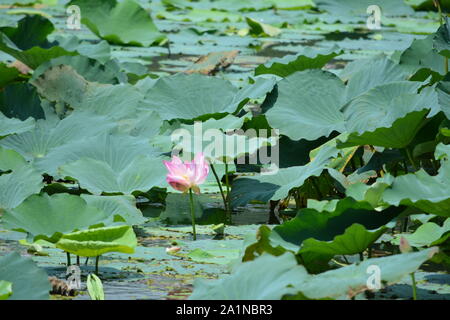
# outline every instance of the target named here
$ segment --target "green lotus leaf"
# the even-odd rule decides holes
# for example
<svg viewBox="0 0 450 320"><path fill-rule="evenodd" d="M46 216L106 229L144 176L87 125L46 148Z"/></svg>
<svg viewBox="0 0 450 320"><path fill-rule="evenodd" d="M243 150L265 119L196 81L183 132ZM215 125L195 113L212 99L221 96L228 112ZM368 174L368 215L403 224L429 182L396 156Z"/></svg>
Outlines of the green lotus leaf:
<svg viewBox="0 0 450 320"><path fill-rule="evenodd" d="M28 131L34 128L35 124L35 120L32 118L28 118L27 120L23 121L20 120L15 118L9 118L5 116L4 115L4 114L0 112L0 137L5 136L16 133L18 134L21 133Z"/></svg>
<svg viewBox="0 0 450 320"><path fill-rule="evenodd" d="M206 263L223 264L228 264L232 261L238 259L240 250L238 249L217 249L205 250L198 248L189 252L188 257L192 260L198 262Z"/></svg>
<svg viewBox="0 0 450 320"><path fill-rule="evenodd" d="M435 72L441 74L445 74L444 63L443 57L439 54L437 50L433 48L433 39L434 35L430 35L424 39L415 39L412 43L410 47L403 52L400 58L400 64L409 66L417 69L424 68L428 68Z"/></svg>
<svg viewBox="0 0 450 320"><path fill-rule="evenodd" d="M143 223L147 220L143 216L141 211L136 208L136 199L132 196L101 196L82 194L81 196L86 202L89 205L97 208L104 212L107 212L113 219L113 221L124 221L128 225L138 225Z"/></svg>
<svg viewBox="0 0 450 320"><path fill-rule="evenodd" d="M0 171L16 170L23 166L27 165L27 163L23 157L19 154L13 150L10 150L0 147Z"/></svg>
<svg viewBox="0 0 450 320"><path fill-rule="evenodd" d="M109 82L115 82L124 80L124 75L118 71L118 66L113 62L103 66L93 61L95 68L86 70L84 69L90 66L91 60L87 60L83 57L75 57L72 62L81 61L81 64L77 66L76 71L73 66L67 65L57 66L46 69L55 61L53 60L39 68L31 81L41 95L53 102L65 103L69 105L73 108L82 111L87 111L95 114L107 116L115 120L132 119L137 116L136 108L143 98L143 94L137 88L130 85L123 84L115 85L99 84L100 81ZM99 80L92 82L88 81L77 72L78 70L90 78L96 78ZM95 70L98 68L105 71L91 74L91 70ZM62 60L70 59L65 56Z"/></svg>
<svg viewBox="0 0 450 320"><path fill-rule="evenodd" d="M253 177L241 177L234 180L231 195L232 203L233 207L244 205L253 200L257 200L265 202L272 200L279 200L288 196L290 189L303 185L306 179L312 176L319 176L333 157L337 157L337 149L328 147L321 150L315 158L309 163L303 166L297 166L279 169L275 174L260 175Z"/></svg>
<svg viewBox="0 0 450 320"><path fill-rule="evenodd" d="M87 41L83 41L74 35L67 35L69 36L61 35L57 35L54 39L58 42L59 46L70 52L78 52L80 55L94 59L104 64L111 60L111 48L107 41L101 41L97 43L92 43Z"/></svg>
<svg viewBox="0 0 450 320"><path fill-rule="evenodd" d="M383 204L383 194L386 189L391 185L395 178L391 174L386 174L385 176L376 180L372 185L368 185L364 183L360 182L350 185L346 190L346 195L356 200L369 202L374 208L378 207Z"/></svg>
<svg viewBox="0 0 450 320"><path fill-rule="evenodd" d="M299 245L309 238L313 238L319 241L332 241L336 236L344 234L346 230L354 224L358 224L370 230L377 229L389 222L405 209L401 207L391 207L382 211L376 211L368 202L358 202L351 198L346 198L339 201L334 211L320 211L308 208L299 210L296 217L274 228L273 231L277 233L286 241ZM360 231L360 227L355 227L357 230L350 230L351 233Z"/></svg>
<svg viewBox="0 0 450 320"><path fill-rule="evenodd" d="M48 280L48 276L44 269L40 268L29 258L21 257L17 252L13 252L0 257L0 279L12 283L13 294L7 299L12 300L48 300L49 298L50 284Z"/></svg>
<svg viewBox="0 0 450 320"><path fill-rule="evenodd" d="M267 120L272 128L279 128L281 134L288 136L291 140L298 140L302 139L311 140L315 140L323 136L328 136L334 131L341 132L345 132L345 119L340 109L344 103L344 96L345 90L344 83L338 78L329 72L318 70L306 70L301 72L297 72L289 76L278 83L278 97L273 106L266 113Z"/></svg>
<svg viewBox="0 0 450 320"><path fill-rule="evenodd" d="M1 280L0 281L0 300L7 300L12 294L12 283L7 281Z"/></svg>
<svg viewBox="0 0 450 320"><path fill-rule="evenodd" d="M246 21L250 29L250 31L249 29L250 34L261 37L262 36L275 37L279 35L282 31L282 30L278 28L273 26L248 17L246 17Z"/></svg>
<svg viewBox="0 0 450 320"><path fill-rule="evenodd" d="M62 236L56 244L56 247L73 254L85 257L95 257L109 252L134 253L135 248L137 245L137 238L131 226L117 226L113 227L96 228L62 235Z"/></svg>
<svg viewBox="0 0 450 320"><path fill-rule="evenodd" d="M180 119L195 119L202 116L231 113L235 111L237 107L234 98L238 91L229 81L214 77L213 78L197 74L188 75L184 74L176 74L176 75L160 78L153 87L147 91L141 109L146 110L153 110L157 112L163 120Z"/></svg>
<svg viewBox="0 0 450 320"><path fill-rule="evenodd" d="M259 65L255 70L255 75L268 74L274 74L281 77L286 77L296 72L308 69L320 69L332 59L341 53L337 47L329 49L322 49L318 50L310 47L304 47L301 52L295 55L288 55L282 58L275 58L266 63L267 64Z"/></svg>
<svg viewBox="0 0 450 320"><path fill-rule="evenodd" d="M40 98L35 88L28 83L20 82L10 84L3 88L3 89L0 93L0 110L5 116L31 122L28 118L34 118L35 120L42 119L45 117ZM21 132L20 127L18 127L17 132Z"/></svg>
<svg viewBox="0 0 450 320"><path fill-rule="evenodd" d="M9 67L5 64L4 63L0 63L0 88L1 88L10 83L15 81L20 80L20 73L18 69L14 67Z"/></svg>
<svg viewBox="0 0 450 320"><path fill-rule="evenodd" d="M395 237L391 242L399 246L401 237L405 238L411 246L416 247L432 246L441 243L447 239L450 235L449 233L450 229L450 218L445 220L445 221L442 227L432 222L428 222L423 224L419 227L411 234L400 234Z"/></svg>
<svg viewBox="0 0 450 320"><path fill-rule="evenodd" d="M34 240L43 239L52 242L58 241L62 234L96 225L101 224L109 218L109 213L100 210L87 204L85 200L76 195L64 194L45 195L32 195L16 208L6 211L3 217L3 221L8 229L29 233Z"/></svg>
<svg viewBox="0 0 450 320"><path fill-rule="evenodd" d="M349 63L342 72L338 73L341 79L348 82L346 89L346 100L347 102L360 95L365 93L371 89L378 86L389 83L408 80L410 78L412 71L402 65L396 63L383 54L382 54L366 59L359 59Z"/></svg>
<svg viewBox="0 0 450 320"><path fill-rule="evenodd" d="M115 125L105 117L86 113L79 113L75 112L62 120L55 119L38 121L34 129L20 134L12 135L0 140L0 145L6 148L11 149L16 151L29 160L44 158L52 149L75 141L80 141L98 134L107 131Z"/></svg>
<svg viewBox="0 0 450 320"><path fill-rule="evenodd" d="M370 266L379 267L381 284L394 284L409 274L414 272L437 252L436 247L418 252L402 254L386 257L369 259L359 264L354 264L338 269L325 272L318 275L311 275L307 273L303 266L297 265L295 257L292 253L286 253L277 257L266 254L252 261L239 264L233 271L231 275L223 276L217 280L203 280L197 279L194 283L194 292L188 299L195 300L278 300L288 295L302 297L299 299L348 299L354 297L358 292L368 290L367 283L370 275L368 271Z"/></svg>
<svg viewBox="0 0 450 320"><path fill-rule="evenodd" d="M6 171L12 169L12 172L0 175L0 208L6 209L10 208L14 208L21 204L25 199L34 194L39 193L43 186L42 180L42 175L33 167L27 164L21 156L13 151L9 150L0 149L1 151L0 156L5 156L1 161L2 170L6 169Z"/></svg>
<svg viewBox="0 0 450 320"><path fill-rule="evenodd" d="M89 29L99 37L106 40L111 43L123 45L134 45L147 47L153 44L159 44L167 38L158 31L148 12L141 7L139 3L133 0L127 0L120 2L113 0L72 0L68 5L76 5L80 7L82 14L81 22L86 25Z"/></svg>
<svg viewBox="0 0 450 320"><path fill-rule="evenodd" d="M45 49L37 46L26 50L21 50L4 34L0 32L0 50L12 56L26 65L31 68L34 69L43 63L57 57L68 55L76 55L76 53L69 52L62 48L57 46L49 47L51 48Z"/></svg>
<svg viewBox="0 0 450 320"><path fill-rule="evenodd" d="M109 193L116 193L131 194L136 191L140 191L145 192L156 186L166 186L165 179L166 170L164 166L161 158L153 158L141 155L134 158L125 165L120 167L120 171L116 171L111 163L104 160L99 160L91 158L82 158L74 162L69 163L60 167L60 173L64 176L69 176L78 180L81 186L94 194ZM123 152L123 150L117 150L117 152Z"/></svg>
<svg viewBox="0 0 450 320"><path fill-rule="evenodd" d="M314 299L332 298L333 299L347 299L351 298L361 291L368 290L368 281L371 274L373 274L375 268L379 267L379 273L382 286L393 284L401 280L406 276L416 271L423 263L431 258L438 251L435 247L421 251L378 258L368 259L358 264L354 264L334 270L328 271L312 277L303 283L298 282L292 285L309 298Z"/></svg>
<svg viewBox="0 0 450 320"><path fill-rule="evenodd" d="M448 58L450 58L450 24L447 16L446 19L446 23L439 28L435 35L433 41L434 39L433 48L435 49L441 54L447 57Z"/></svg>
<svg viewBox="0 0 450 320"><path fill-rule="evenodd" d="M417 172L401 176L395 178L390 187L385 190L383 196L383 201L392 205L399 205L399 204L411 206L419 209L425 212L434 214L446 217L450 217L450 196L448 191L450 188L450 161L447 160L442 163L439 173L435 176L429 175L425 170L421 169Z"/></svg>
<svg viewBox="0 0 450 320"><path fill-rule="evenodd" d="M133 160L139 162L139 157L156 157L161 154L148 143L148 139L141 137L133 137L122 134L106 134L102 133L82 140L71 141L50 150L45 157L40 158L35 161L36 167L43 171L55 176L60 176L66 174L59 169L63 165L71 163L84 158L100 161L110 167L113 171L118 172L124 171L128 167Z"/></svg>
<svg viewBox="0 0 450 320"><path fill-rule="evenodd" d="M316 259L318 259L327 262L336 255L350 255L362 253L387 231L387 228L383 227L375 231L368 231L365 227L360 224L355 223L348 227L343 234L335 236L331 242L317 240L313 238L306 239L302 243L301 249L298 253L302 258L302 263L306 266L316 267L314 265L318 263Z"/></svg>
<svg viewBox="0 0 450 320"><path fill-rule="evenodd" d="M437 86L437 91L439 104L441 109L447 117L448 118L450 118L450 81L441 81Z"/></svg>
<svg viewBox="0 0 450 320"><path fill-rule="evenodd" d="M424 109L432 109L428 117L435 116L440 110L438 105L436 91L432 88L425 88L418 94L418 90L424 84L420 82L404 81L398 81L378 86L352 100L342 108L346 118L347 133L362 133L374 131L378 128L390 128L397 119L402 118L414 111L421 111Z"/></svg>
<svg viewBox="0 0 450 320"><path fill-rule="evenodd" d="M125 73L121 72L119 64L114 59L104 63L100 63L99 61L83 56L64 56L55 58L40 65L33 73L33 80L43 76L47 70L64 65L72 67L78 74L88 81L104 84L115 84L122 83L127 81L127 77ZM47 74L44 79L48 77Z"/></svg>
<svg viewBox="0 0 450 320"><path fill-rule="evenodd" d="M189 299L194 300L280 300L284 295L296 293L290 286L295 282L300 282L309 276L303 267L298 265L294 255L289 252L278 257L276 257L266 254L252 261L243 263L237 266L231 275L222 276L219 280L214 281L201 279L196 279L194 283L194 290Z"/></svg>

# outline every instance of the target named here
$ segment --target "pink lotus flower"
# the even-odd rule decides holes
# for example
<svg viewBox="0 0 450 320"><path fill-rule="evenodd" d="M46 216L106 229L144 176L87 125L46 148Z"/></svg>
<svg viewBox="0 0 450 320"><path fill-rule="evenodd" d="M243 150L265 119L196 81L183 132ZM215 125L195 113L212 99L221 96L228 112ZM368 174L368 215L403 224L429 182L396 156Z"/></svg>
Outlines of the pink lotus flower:
<svg viewBox="0 0 450 320"><path fill-rule="evenodd" d="M193 161L187 161L183 163L181 159L174 155L171 161L163 161L169 172L166 179L169 184L175 189L179 191L186 192L191 189L198 194L200 193L199 185L203 183L206 179L209 173L209 164L205 159L203 153L198 153L195 157Z"/></svg>

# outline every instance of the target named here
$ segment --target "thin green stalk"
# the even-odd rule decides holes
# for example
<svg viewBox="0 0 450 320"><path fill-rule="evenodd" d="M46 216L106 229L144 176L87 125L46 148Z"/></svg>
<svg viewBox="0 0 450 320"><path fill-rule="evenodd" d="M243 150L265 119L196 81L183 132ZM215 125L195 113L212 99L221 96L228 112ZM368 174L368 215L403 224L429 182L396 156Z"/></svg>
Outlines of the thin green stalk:
<svg viewBox="0 0 450 320"><path fill-rule="evenodd" d="M77 254L76 259L77 262L76 263L79 267L80 263L80 258Z"/></svg>
<svg viewBox="0 0 450 320"><path fill-rule="evenodd" d="M415 278L415 274L413 273L411 273L412 284L413 290L413 300L417 300L417 291Z"/></svg>
<svg viewBox="0 0 450 320"><path fill-rule="evenodd" d="M360 261L363 261L364 260L364 256L363 252L360 252L359 255Z"/></svg>
<svg viewBox="0 0 450 320"><path fill-rule="evenodd" d="M67 260L67 266L71 266L71 257L69 252L66 252Z"/></svg>
<svg viewBox="0 0 450 320"><path fill-rule="evenodd" d="M196 233L195 216L195 212L194 207L193 196L192 189L189 189L190 201L190 205L191 215L193 231L193 240L196 240Z"/></svg>
<svg viewBox="0 0 450 320"><path fill-rule="evenodd" d="M89 258L90 257L86 257L85 264L86 266L88 264Z"/></svg>
<svg viewBox="0 0 450 320"><path fill-rule="evenodd" d="M411 164L415 171L416 169L417 171L417 168L413 158L410 150L408 149L410 148L405 148L406 153L409 161L410 161Z"/></svg>
<svg viewBox="0 0 450 320"><path fill-rule="evenodd" d="M212 163L211 162L210 166L212 170L214 176L216 180L222 197L224 205L225 210L228 214L228 206L226 198L223 190L221 181L218 176L216 171Z"/></svg>
<svg viewBox="0 0 450 320"><path fill-rule="evenodd" d="M96 256L95 267L95 273L98 277L99 273L99 269L98 265L99 267L99 262L100 256Z"/></svg>
<svg viewBox="0 0 450 320"><path fill-rule="evenodd" d="M227 202L227 214L229 219L230 225L231 223L231 204L230 189L229 184L228 169L228 165L229 164L225 163L225 178L226 186L227 198L226 196Z"/></svg>

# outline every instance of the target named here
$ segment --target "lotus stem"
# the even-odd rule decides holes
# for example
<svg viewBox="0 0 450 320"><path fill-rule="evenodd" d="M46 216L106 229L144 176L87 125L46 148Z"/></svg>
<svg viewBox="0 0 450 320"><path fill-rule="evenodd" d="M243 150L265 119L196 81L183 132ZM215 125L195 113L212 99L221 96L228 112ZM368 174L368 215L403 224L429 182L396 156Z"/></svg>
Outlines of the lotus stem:
<svg viewBox="0 0 450 320"><path fill-rule="evenodd" d="M363 261L364 260L364 256L363 252L360 252L359 255L360 261Z"/></svg>
<svg viewBox="0 0 450 320"><path fill-rule="evenodd" d="M193 240L196 240L196 234L195 217L195 212L194 208L193 195L191 187L189 190L190 200L190 204L191 216L193 232Z"/></svg>
<svg viewBox="0 0 450 320"><path fill-rule="evenodd" d="M225 210L228 214L228 206L226 198L223 190L221 181L218 176L216 171L212 163L211 162L210 166L214 176L216 180L222 197L224 205Z"/></svg>
<svg viewBox="0 0 450 320"><path fill-rule="evenodd" d="M408 149L410 148L405 148L406 153L409 161L410 161L411 164L415 171L416 169L417 171L417 168L413 158L410 150Z"/></svg>
<svg viewBox="0 0 450 320"><path fill-rule="evenodd" d="M96 256L95 267L95 273L98 277L99 273L99 269L98 265L99 267L99 262L100 256Z"/></svg>
<svg viewBox="0 0 450 320"><path fill-rule="evenodd" d="M89 258L90 257L86 257L85 264L86 266L88 264Z"/></svg>
<svg viewBox="0 0 450 320"><path fill-rule="evenodd" d="M225 163L225 178L227 194L227 214L229 219L230 225L231 223L231 204L230 189L229 184L228 169L228 165L229 164Z"/></svg>
<svg viewBox="0 0 450 320"><path fill-rule="evenodd" d="M415 274L413 273L411 273L412 284L413 292L413 300L417 300L417 291L415 278Z"/></svg>
<svg viewBox="0 0 450 320"><path fill-rule="evenodd" d="M67 266L71 266L71 257L69 252L66 252L67 262Z"/></svg>
<svg viewBox="0 0 450 320"><path fill-rule="evenodd" d="M76 258L76 263L79 267L80 263L80 256L77 255Z"/></svg>

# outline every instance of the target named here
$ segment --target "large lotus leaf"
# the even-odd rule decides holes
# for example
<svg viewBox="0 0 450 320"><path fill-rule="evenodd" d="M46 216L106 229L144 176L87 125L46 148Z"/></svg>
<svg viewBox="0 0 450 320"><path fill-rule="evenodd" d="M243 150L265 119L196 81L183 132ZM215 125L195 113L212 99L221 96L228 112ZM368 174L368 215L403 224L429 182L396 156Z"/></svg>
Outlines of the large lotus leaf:
<svg viewBox="0 0 450 320"><path fill-rule="evenodd" d="M0 171L16 170L17 169L26 165L27 163L23 157L19 154L13 150L10 150L0 147Z"/></svg>
<svg viewBox="0 0 450 320"><path fill-rule="evenodd" d="M288 55L282 58L275 58L266 63L267 64L259 65L255 70L255 75L268 74L274 74L281 77L286 77L296 72L308 69L320 69L332 59L340 54L337 48L325 49L319 49L319 50L309 47L304 47L301 52L295 55Z"/></svg>
<svg viewBox="0 0 450 320"><path fill-rule="evenodd" d="M41 105L41 101L35 88L28 83L12 83L3 88L0 92L0 111L6 116L10 118L17 118L24 121L31 117L35 119L44 119L44 112Z"/></svg>
<svg viewBox="0 0 450 320"><path fill-rule="evenodd" d="M412 43L410 47L403 52L400 58L400 64L414 67L419 68L428 68L432 70L441 74L445 74L444 62L444 58L439 54L437 50L433 48L433 35L429 35L426 39L415 39Z"/></svg>
<svg viewBox="0 0 450 320"><path fill-rule="evenodd" d="M153 87L148 90L143 103L142 108L146 110L150 109L158 112L163 120L180 119L194 119L200 117L218 113L222 114L234 112L236 107L233 103L238 90L228 81L223 79L195 74L188 75L184 74L176 74L176 75L160 78Z"/></svg>
<svg viewBox="0 0 450 320"><path fill-rule="evenodd" d="M411 234L399 234L391 241L395 244L399 246L401 237L405 238L411 246L417 247L432 246L436 244L446 234L447 234L445 238L448 238L450 229L450 218L445 220L445 221L442 227L433 222L429 222L425 223L419 227Z"/></svg>
<svg viewBox="0 0 450 320"><path fill-rule="evenodd" d="M378 207L383 204L382 202L383 194L384 190L391 185L395 178L391 174L387 174L383 177L377 179L374 183L370 185L360 182L350 185L346 190L346 195L356 200L369 202L374 208Z"/></svg>
<svg viewBox="0 0 450 320"><path fill-rule="evenodd" d="M12 294L12 283L7 281L1 280L0 281L0 300L7 300Z"/></svg>
<svg viewBox="0 0 450 320"><path fill-rule="evenodd" d="M134 253L135 248L137 245L137 238L131 226L117 226L115 227L111 227L97 228L66 234L63 235L56 244L56 247L78 256L91 257L98 256L110 252Z"/></svg>
<svg viewBox="0 0 450 320"><path fill-rule="evenodd" d="M140 191L145 192L156 186L167 186L165 179L166 171L161 158L154 158L141 155L133 158L124 166L119 170L115 170L111 164L103 160L98 160L91 158L82 158L74 162L69 163L60 167L60 171L63 176L69 176L78 180L81 187L87 189L93 194L110 193L116 193L131 194L136 191ZM125 152L122 150L115 150L114 154L119 154Z"/></svg>
<svg viewBox="0 0 450 320"><path fill-rule="evenodd" d="M362 17L364 22L367 18L367 8L371 5L376 5L382 8L383 15L391 16L406 15L410 15L414 13L413 9L407 5L401 0L315 0L314 2L319 9L327 11L331 14L338 16L352 16Z"/></svg>
<svg viewBox="0 0 450 320"><path fill-rule="evenodd" d="M64 65L46 69L44 68L40 71L46 71L42 74L36 74L31 81L41 95L47 99L54 102L63 102L78 110L85 110L95 114L104 115L116 120L120 120L124 118L134 118L136 115L136 109L143 97L139 89L127 84L113 85L100 84L96 82L90 82L83 78L72 66ZM103 79L108 82L117 76L121 78L115 70L117 66L113 64L109 72L105 71ZM100 68L104 68L104 65L99 65ZM79 58L82 60L86 58Z"/></svg>
<svg viewBox="0 0 450 320"><path fill-rule="evenodd" d="M111 49L107 41L101 41L97 43L93 43L86 41L82 41L74 35L64 36L59 35L54 38L58 42L59 46L70 52L77 52L81 55L93 59L97 60L103 64L107 62L111 59Z"/></svg>
<svg viewBox="0 0 450 320"><path fill-rule="evenodd" d="M446 23L439 28L433 40L434 40L433 47L441 54L447 57L448 58L450 58L450 24L447 16L446 19Z"/></svg>
<svg viewBox="0 0 450 320"><path fill-rule="evenodd" d="M36 46L39 46L45 48L51 45L47 40L47 36L54 31L54 27L51 21L44 17L39 15L27 15L20 20L19 20L16 27L4 27L0 28L0 31L7 35L16 46L22 50L26 50Z"/></svg>
<svg viewBox="0 0 450 320"><path fill-rule="evenodd" d="M41 76L49 69L62 65L66 65L71 67L80 75L88 81L106 84L114 84L126 82L127 78L126 74L120 70L119 64L114 59L104 63L84 56L63 56L55 58L40 65L33 73L33 80Z"/></svg>
<svg viewBox="0 0 450 320"><path fill-rule="evenodd" d="M1 88L10 83L20 79L19 74L20 76L20 73L18 69L14 67L9 67L5 64L4 63L0 63L0 88Z"/></svg>
<svg viewBox="0 0 450 320"><path fill-rule="evenodd" d="M244 177L238 178L234 180L231 195L232 203L233 207L244 205L253 200L257 200L265 202L272 200L279 200L287 197L291 189L302 186L306 179L312 176L319 176L333 157L337 156L337 149L329 147L321 150L314 160L304 166L297 166L279 169L275 174L265 175L261 175L250 178Z"/></svg>
<svg viewBox="0 0 450 320"><path fill-rule="evenodd" d="M15 118L9 118L5 116L0 111L0 137L6 136L12 134L17 133L17 134L25 132L30 130L34 128L35 124L35 122L33 118L28 118L27 120L23 121L20 120Z"/></svg>
<svg viewBox="0 0 450 320"><path fill-rule="evenodd" d="M328 260L337 255L351 255L361 253L363 252L377 240L387 229L383 227L375 231L369 231L362 225L355 223L346 229L344 233L340 235L337 235L331 242L317 240L313 238L310 238L303 241L301 249L298 253L302 256L304 264L307 266L310 261L305 261L312 255L317 256L315 255L327 256Z"/></svg>
<svg viewBox="0 0 450 320"><path fill-rule="evenodd" d="M7 210L3 218L4 223L8 229L29 233L35 240L42 239L52 242L56 242L62 234L85 228L102 223L109 217L109 214L91 206L87 205L86 201L78 196L63 193L50 196L46 195L34 195L28 198L19 206L11 210Z"/></svg>
<svg viewBox="0 0 450 320"><path fill-rule="evenodd" d="M233 160L241 157L246 154L253 155L261 148L277 145L277 137L257 137L255 131L251 134L246 135L244 131L237 131L225 134L219 130L209 131L201 126L203 132L197 132L195 129L196 125L191 126L182 126L186 131L181 131L187 135L182 137L175 147L175 149L183 149L183 155L189 157L200 152L204 153L206 159L214 164L230 163L233 164ZM197 123L197 128L201 125Z"/></svg>
<svg viewBox="0 0 450 320"><path fill-rule="evenodd" d="M422 251L395 255L386 257L368 259L358 264L352 264L348 266L334 270L328 271L312 277L303 283L298 282L293 285L308 298L315 299L331 298L336 299L348 299L363 291L368 290L367 283L374 267L378 267L380 271L380 280L382 285L391 285L401 280L406 276L416 271L423 263L431 258L437 252L437 248L432 248Z"/></svg>
<svg viewBox="0 0 450 320"><path fill-rule="evenodd" d="M41 174L30 165L23 164L23 159L22 157L19 163L14 164L14 167L8 166L14 170L10 173L0 175L0 208L15 208L25 200L29 196L40 192L40 191L43 186ZM2 161L4 166L6 163Z"/></svg>
<svg viewBox="0 0 450 320"><path fill-rule="evenodd" d="M141 211L136 208L136 199L132 196L101 196L82 194L81 196L86 202L89 205L97 208L104 212L108 213L112 218L113 221L124 221L128 225L138 225L143 223L147 220L143 216Z"/></svg>
<svg viewBox="0 0 450 320"><path fill-rule="evenodd" d="M346 147L357 146L370 145L389 148L399 148L399 149L407 147L413 140L416 135L423 125L426 115L430 112L427 110L421 110L412 112L401 118L396 119L390 126L380 127L372 131L367 131L361 134L355 133L351 133L344 142L339 144L339 147L346 148Z"/></svg>
<svg viewBox="0 0 450 320"><path fill-rule="evenodd" d="M79 6L82 13L82 17L81 22L86 25L89 29L99 37L106 40L111 43L126 45L134 45L147 47L153 44L158 44L166 39L164 35L159 32L148 12L141 7L139 3L133 0L127 0L120 2L113 0L72 0L70 4Z"/></svg>
<svg viewBox="0 0 450 320"><path fill-rule="evenodd" d="M328 72L319 70L306 70L291 75L278 83L278 97L273 106L267 111L266 116L271 127L275 128L279 128L281 134L288 136L291 140L298 140L302 139L311 140L330 135L334 131L341 132L345 131L345 121L344 116L339 110L344 103L344 97L345 87L343 82L334 75Z"/></svg>
<svg viewBox="0 0 450 320"><path fill-rule="evenodd" d="M377 86L392 82L408 80L409 76L411 75L407 68L402 67L391 60L384 55L380 55L367 59L362 59L356 60L348 64L344 70L339 75L341 79L348 82L346 89L346 102L364 93Z"/></svg>
<svg viewBox="0 0 450 320"><path fill-rule="evenodd" d="M319 211L311 208L301 209L297 214L295 218L275 227L272 231L277 233L286 241L299 245L305 240L309 238L313 238L320 241L331 241L335 236L343 234L347 228L356 223L361 225L370 230L379 228L389 222L395 217L402 212L404 208L391 207L385 210L381 211L374 210L370 204L366 202L358 202L350 198L345 198L337 203L336 208L332 211Z"/></svg>
<svg viewBox="0 0 450 320"><path fill-rule="evenodd" d="M434 176L429 175L425 170L421 169L415 173L405 175L396 177L391 186L384 191L383 200L392 205L397 205L401 204L415 207L426 212L446 217L450 217L450 161L443 162L439 171L438 175Z"/></svg>
<svg viewBox="0 0 450 320"><path fill-rule="evenodd" d="M91 159L106 163L115 172L119 172L125 170L136 157L143 156L155 156L160 154L148 143L148 140L141 137L133 137L121 134L99 134L91 137L80 140L68 142L63 145L54 148L48 153L46 157L37 159L35 164L37 168L50 174L56 176L61 175L57 168L65 164L72 163L83 158Z"/></svg>
<svg viewBox="0 0 450 320"><path fill-rule="evenodd" d="M8 298L11 300L48 300L49 298L50 284L48 280L48 276L44 269L40 268L29 258L21 257L17 252L12 252L0 258L0 279L12 283L12 295Z"/></svg>
<svg viewBox="0 0 450 320"><path fill-rule="evenodd" d="M58 46L54 46L47 49L36 46L26 50L22 50L17 47L6 35L0 32L0 50L10 55L23 63L32 69L36 68L44 62L48 61L54 58L66 55L76 55L77 53L70 52Z"/></svg>
<svg viewBox="0 0 450 320"><path fill-rule="evenodd" d="M217 280L206 280L196 279L194 283L194 289L193 294L188 298L194 300L280 300L284 295L296 293L290 286L294 283L301 282L310 277L304 268L298 265L293 254L286 253L278 257L276 257L266 254L252 261L243 263L237 266L232 274L224 276Z"/></svg>
<svg viewBox="0 0 450 320"><path fill-rule="evenodd" d="M89 113L75 112L61 121L55 120L39 120L34 129L20 134L12 135L0 140L0 145L6 148L14 150L18 152L28 160L40 158L44 158L53 148L77 141L81 141L87 138L98 135L100 133L109 131L115 124L111 122L105 117L96 115Z"/></svg>
<svg viewBox="0 0 450 320"><path fill-rule="evenodd" d="M427 88L418 93L417 92L424 84L420 82L404 81L397 81L375 87L364 94L360 95L345 105L343 109L347 122L346 121L347 132L351 133L355 132L360 134L380 128L388 128L398 119L413 111L420 111L427 108L432 110L429 116L433 116L440 111L437 102L437 96L432 88Z"/></svg>

